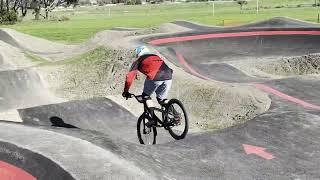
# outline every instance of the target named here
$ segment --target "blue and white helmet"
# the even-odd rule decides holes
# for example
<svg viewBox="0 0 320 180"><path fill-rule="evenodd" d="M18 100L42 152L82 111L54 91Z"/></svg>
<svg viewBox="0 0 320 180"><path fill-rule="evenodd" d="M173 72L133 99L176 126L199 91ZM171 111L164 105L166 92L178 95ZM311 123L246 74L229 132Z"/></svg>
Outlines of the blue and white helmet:
<svg viewBox="0 0 320 180"><path fill-rule="evenodd" d="M135 50L136 58L140 57L140 56L148 54L152 54L152 53L149 48L144 45L140 46L138 46Z"/></svg>

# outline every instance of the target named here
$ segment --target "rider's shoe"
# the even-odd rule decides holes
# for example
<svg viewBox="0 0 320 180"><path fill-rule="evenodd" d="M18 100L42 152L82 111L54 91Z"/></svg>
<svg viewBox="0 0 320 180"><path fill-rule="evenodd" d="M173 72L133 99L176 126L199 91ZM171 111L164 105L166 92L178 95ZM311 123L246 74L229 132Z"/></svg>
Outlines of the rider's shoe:
<svg viewBox="0 0 320 180"><path fill-rule="evenodd" d="M162 106L164 106L168 103L168 99L161 99L157 97L157 99L158 103Z"/></svg>
<svg viewBox="0 0 320 180"><path fill-rule="evenodd" d="M151 127L156 125L156 121L154 120L147 120L149 121L145 123L147 124L144 124L148 127Z"/></svg>

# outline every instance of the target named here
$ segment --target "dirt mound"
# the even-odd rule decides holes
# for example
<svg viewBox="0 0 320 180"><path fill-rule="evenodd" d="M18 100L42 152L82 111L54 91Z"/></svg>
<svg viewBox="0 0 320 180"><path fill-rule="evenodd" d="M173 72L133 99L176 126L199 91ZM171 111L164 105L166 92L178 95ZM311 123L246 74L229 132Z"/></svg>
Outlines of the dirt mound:
<svg viewBox="0 0 320 180"><path fill-rule="evenodd" d="M312 27L320 27L318 24L315 24L298 20L286 17L276 17L271 19L270 19L254 23L238 26L238 27L245 28L277 28L277 27L281 28L300 27L306 28L307 27L311 28Z"/></svg>
<svg viewBox="0 0 320 180"><path fill-rule="evenodd" d="M54 42L40 38L25 34L16 31L12 29L3 28L1 29L0 30L0 39L6 43L18 49L32 53L48 60L57 60L69 57L67 52L74 52L75 50L78 46L76 45L67 45L59 43ZM1 34L6 34L6 36L1 36Z"/></svg>
<svg viewBox="0 0 320 180"><path fill-rule="evenodd" d="M36 63L32 63L25 55L25 53L18 48L15 47L2 41L0 41L0 71L3 70L9 70L20 69L25 67L29 67L35 64Z"/></svg>
<svg viewBox="0 0 320 180"><path fill-rule="evenodd" d="M11 29L4 28L2 31L6 32L13 40L19 44L18 48L22 48L32 52L36 54L43 54L48 55L53 54L57 54L61 53L67 49L71 49L72 45L66 45L50 41L40 38L25 34L16 31Z"/></svg>
<svg viewBox="0 0 320 180"><path fill-rule="evenodd" d="M15 70L13 71L0 71L0 111L3 111L11 109L15 109L24 107L28 107L41 104L46 104L51 103L55 101L52 95L47 91L45 91L45 86L40 82L42 82L41 78L35 71L31 70Z"/></svg>
<svg viewBox="0 0 320 180"><path fill-rule="evenodd" d="M98 33L89 41L81 45L68 47L60 44L48 42L46 40L36 39L42 47L33 47L44 52L50 52L44 56L58 59L64 55L64 58L76 56L76 57L57 62L46 63L36 69L48 83L49 88L55 92L59 97L71 100L85 99L95 97L99 97L112 96L115 101L127 108L136 115L141 114L141 107L136 102L130 101L124 101L120 95L123 89L125 75L133 59L132 50L139 43L139 39L146 36L153 32L148 30L136 32L134 31L111 31L109 30ZM228 127L246 121L267 110L270 105L270 100L267 95L249 86L241 85L233 85L216 82L209 82L193 76L185 72L181 69L172 64L170 65L174 70L175 74L173 86L170 95L183 101L190 115L191 128L196 129L218 129ZM186 28L172 24L167 24L154 31L161 32L175 32L187 30ZM139 75L132 89L132 92L139 94L143 85L144 77ZM33 37L8 30L20 41L27 42L33 40ZM33 92L36 93L43 87L39 87ZM62 53L55 54L51 52L61 51ZM29 49L34 48L29 45ZM104 46L99 48L96 46Z"/></svg>
<svg viewBox="0 0 320 180"><path fill-rule="evenodd" d="M184 32L193 30L191 28L182 26L178 24L172 23L167 23L160 25L158 28L160 33L173 33Z"/></svg>
<svg viewBox="0 0 320 180"><path fill-rule="evenodd" d="M174 81L170 96L180 99L185 105L190 115L191 126L203 129L220 129L232 126L244 122L269 109L271 101L268 95L257 90L248 85L232 84L228 84L220 82L204 80L191 75L167 61L171 68L174 69L175 75L173 81Z"/></svg>
<svg viewBox="0 0 320 180"><path fill-rule="evenodd" d="M16 109L51 103L56 102L61 102L62 100L54 97L45 87L45 83L36 71L33 69L31 67L39 63L35 62L28 58L25 51L11 45L4 41L0 41L0 120L16 121L20 121L19 115Z"/></svg>
<svg viewBox="0 0 320 180"><path fill-rule="evenodd" d="M216 83L211 83L194 79L192 80L184 76L179 76L174 79L175 84L172 89L171 97L176 97L182 101L186 107L190 115L191 126L203 129L220 129L232 126L246 121L265 111L269 108L271 102L267 95L256 90L249 86L233 86Z"/></svg>
<svg viewBox="0 0 320 180"><path fill-rule="evenodd" d="M314 74L320 74L320 54L313 54L309 55L294 57L281 58L280 60L268 62L261 64L256 65L256 68L264 72L271 74L283 76L303 75Z"/></svg>
<svg viewBox="0 0 320 180"><path fill-rule="evenodd" d="M191 127L194 130L199 129L220 129L244 122L265 111L270 107L270 100L267 95L249 86L241 85L232 85L216 82L210 82L200 79L189 74L168 62L174 70L173 86L169 96L180 99L185 105L190 115ZM38 69L43 71L52 89L62 97L70 99L85 99L98 96L103 97L107 96L111 99L120 104L137 116L142 113L142 107L133 99L127 101L122 98L120 94L122 93L125 75L132 61L132 52L126 49L118 50L107 48L99 48L104 56L95 60L92 55L86 56L74 61L75 63L41 67ZM141 94L144 78L141 74L134 83L132 89L132 93ZM88 58L92 60L91 63L79 60ZM93 50L93 54L98 53Z"/></svg>
<svg viewBox="0 0 320 180"><path fill-rule="evenodd" d="M11 65L7 64L4 60L3 56L0 54L0 70L4 70L11 67Z"/></svg>
<svg viewBox="0 0 320 180"><path fill-rule="evenodd" d="M0 32L0 40L11 45L15 47L20 47L19 45L14 38L12 38L10 34L7 32L5 31L9 29L2 29L1 27Z"/></svg>
<svg viewBox="0 0 320 180"><path fill-rule="evenodd" d="M204 25L192 22L186 21L176 21L172 23L175 24L192 30L197 31L210 31L220 29L223 27L216 26L212 26Z"/></svg>
<svg viewBox="0 0 320 180"><path fill-rule="evenodd" d="M101 47L94 50L69 60L38 67L37 71L43 75L53 91L59 96L65 98L74 100L90 98L98 96L101 97L116 93L120 93L123 87L123 79L131 61L130 57L132 57L131 52L126 50L114 50L109 48Z"/></svg>
<svg viewBox="0 0 320 180"><path fill-rule="evenodd" d="M120 27L114 27L112 28L111 29L111 30L116 31L136 31L141 29L139 28L134 28Z"/></svg>

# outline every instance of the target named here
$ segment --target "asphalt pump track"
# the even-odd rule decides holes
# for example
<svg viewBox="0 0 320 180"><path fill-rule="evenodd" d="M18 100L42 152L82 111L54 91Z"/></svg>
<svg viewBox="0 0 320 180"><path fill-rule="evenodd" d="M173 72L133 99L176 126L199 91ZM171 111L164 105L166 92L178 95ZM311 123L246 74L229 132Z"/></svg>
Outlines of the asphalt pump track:
<svg viewBox="0 0 320 180"><path fill-rule="evenodd" d="M154 45L165 56L175 64L191 74L210 81L221 81L229 83L246 83L270 94L272 101L270 109L266 112L243 124L212 133L190 134L186 139L178 141L167 140L171 138L163 134L160 144L152 146L144 146L137 144L135 128L136 118L126 110L109 99L99 98L26 108L18 110L22 123L0 122L0 129L0 180L19 174L27 179L172 179L320 179L320 86L319 79L314 79L295 77L276 79L269 79L265 77L253 77L228 64L228 61L240 61L244 59L268 59L277 57L298 56L314 53L318 53L320 45L320 28L312 24L307 26L303 22L283 19L273 20L248 26L229 28L208 28L187 33L141 39L145 42ZM264 27L266 23L275 24L276 28Z"/></svg>

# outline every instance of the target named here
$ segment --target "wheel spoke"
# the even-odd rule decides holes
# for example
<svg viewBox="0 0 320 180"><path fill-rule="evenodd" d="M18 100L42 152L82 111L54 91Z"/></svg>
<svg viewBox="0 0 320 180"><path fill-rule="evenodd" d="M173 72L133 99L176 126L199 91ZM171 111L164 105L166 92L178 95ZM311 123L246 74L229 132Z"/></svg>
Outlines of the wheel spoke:
<svg viewBox="0 0 320 180"><path fill-rule="evenodd" d="M185 137L187 133L188 129L188 121L186 113L180 101L179 101L175 99L168 103L168 109L167 114L169 125L168 129L171 136L175 138L176 139L181 139Z"/></svg>
<svg viewBox="0 0 320 180"><path fill-rule="evenodd" d="M150 128L145 125L148 120L143 118L144 117L140 117L138 121L138 137L141 144L150 145L154 143L155 143L155 135L153 131L154 130ZM140 119L141 118L143 119Z"/></svg>

